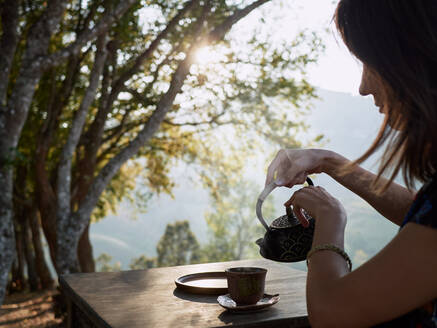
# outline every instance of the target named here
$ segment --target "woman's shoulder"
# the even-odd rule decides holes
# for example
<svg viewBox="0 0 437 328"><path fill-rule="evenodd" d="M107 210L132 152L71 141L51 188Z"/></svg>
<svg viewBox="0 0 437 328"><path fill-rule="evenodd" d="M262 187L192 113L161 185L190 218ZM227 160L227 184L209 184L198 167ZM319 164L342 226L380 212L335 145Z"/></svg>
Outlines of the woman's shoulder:
<svg viewBox="0 0 437 328"><path fill-rule="evenodd" d="M419 191L416 198L403 222L402 227L407 223L412 222L432 227L437 229L437 174L435 174L432 179L431 179L426 183L423 186Z"/></svg>

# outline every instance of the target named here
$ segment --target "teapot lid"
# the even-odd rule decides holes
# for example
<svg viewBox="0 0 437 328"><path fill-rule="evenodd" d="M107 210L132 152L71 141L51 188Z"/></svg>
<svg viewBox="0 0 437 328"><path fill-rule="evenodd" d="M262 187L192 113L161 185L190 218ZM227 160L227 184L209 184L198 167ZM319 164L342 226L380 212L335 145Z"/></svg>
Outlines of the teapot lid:
<svg viewBox="0 0 437 328"><path fill-rule="evenodd" d="M276 219L271 223L270 227L275 229L279 229L290 228L292 227L300 224L300 222L295 216L292 211L290 207L286 207L287 214L280 217Z"/></svg>

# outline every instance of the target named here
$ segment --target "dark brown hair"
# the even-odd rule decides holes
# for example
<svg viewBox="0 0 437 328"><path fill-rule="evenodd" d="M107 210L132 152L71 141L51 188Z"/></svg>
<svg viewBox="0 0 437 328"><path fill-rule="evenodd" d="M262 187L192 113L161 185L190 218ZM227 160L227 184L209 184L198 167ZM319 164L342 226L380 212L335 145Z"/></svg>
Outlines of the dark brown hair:
<svg viewBox="0 0 437 328"><path fill-rule="evenodd" d="M395 102L401 105L391 109L372 145L354 164L360 164L384 144L386 145L377 177L391 169L390 182L402 170L404 179L408 188L413 188L415 179L423 182L431 178L437 167L437 0L340 0L334 18L337 28L349 50L361 61L377 74ZM398 131L392 128L394 120L399 120L401 127Z"/></svg>

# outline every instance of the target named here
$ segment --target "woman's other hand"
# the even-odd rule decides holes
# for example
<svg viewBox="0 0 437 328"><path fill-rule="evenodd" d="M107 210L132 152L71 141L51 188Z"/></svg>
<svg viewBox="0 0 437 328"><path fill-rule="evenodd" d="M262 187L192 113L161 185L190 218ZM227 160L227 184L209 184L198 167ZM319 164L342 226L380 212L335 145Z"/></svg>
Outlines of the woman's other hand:
<svg viewBox="0 0 437 328"><path fill-rule="evenodd" d="M330 151L318 149L281 149L277 154L273 161L269 164L266 181L266 185L267 185L274 181L277 186L285 186L290 188L297 184L303 184L309 174L318 173L322 173L322 167L327 156L330 156Z"/></svg>
<svg viewBox="0 0 437 328"><path fill-rule="evenodd" d="M344 230L346 223L346 213L342 204L334 197L327 192L324 188L317 186L308 186L296 191L288 201L283 205L288 206L293 206L293 210L296 216L304 227L308 226L308 222L301 210L305 210L305 212L316 220L318 228L326 227L330 230Z"/></svg>

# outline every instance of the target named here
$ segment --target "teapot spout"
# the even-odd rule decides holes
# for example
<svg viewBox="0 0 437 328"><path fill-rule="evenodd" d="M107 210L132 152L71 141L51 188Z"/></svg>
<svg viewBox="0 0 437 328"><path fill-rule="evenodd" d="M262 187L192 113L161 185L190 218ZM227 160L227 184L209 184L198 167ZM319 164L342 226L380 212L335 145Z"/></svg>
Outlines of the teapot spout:
<svg viewBox="0 0 437 328"><path fill-rule="evenodd" d="M265 244L264 238L260 238L255 241L255 243L260 247L259 252L261 256L267 259L269 258L266 254Z"/></svg>
<svg viewBox="0 0 437 328"><path fill-rule="evenodd" d="M263 200L259 198L257 201L256 208L256 214L258 219L262 224L266 230L267 231L271 230L269 228L269 227L265 221L262 215L262 206Z"/></svg>

